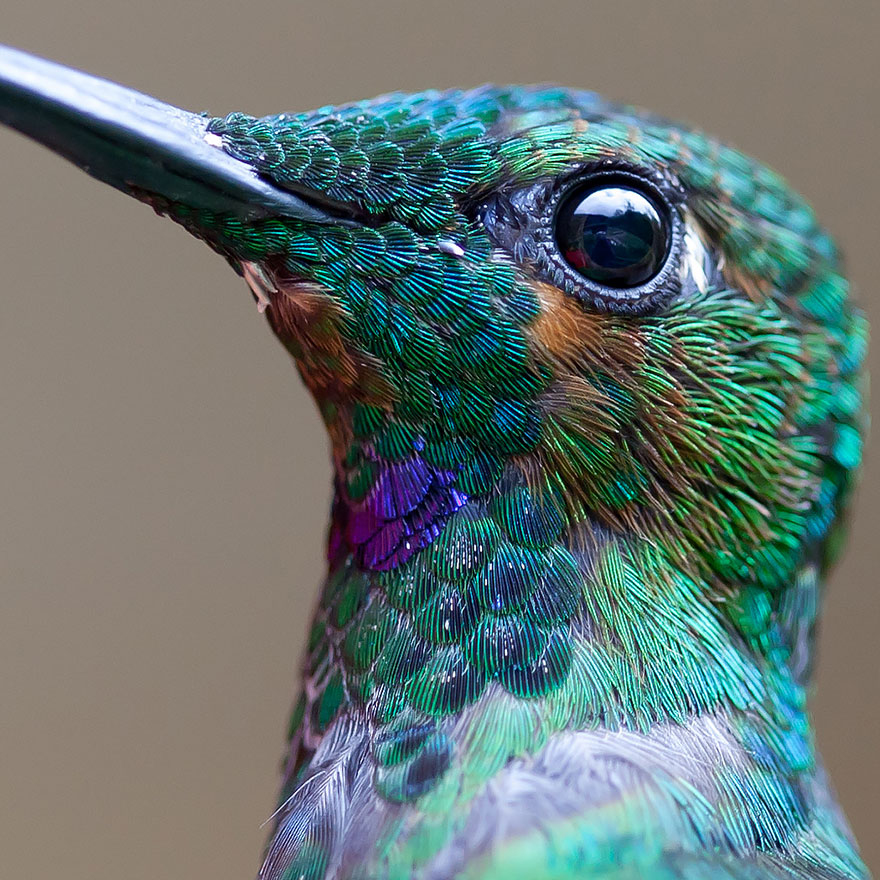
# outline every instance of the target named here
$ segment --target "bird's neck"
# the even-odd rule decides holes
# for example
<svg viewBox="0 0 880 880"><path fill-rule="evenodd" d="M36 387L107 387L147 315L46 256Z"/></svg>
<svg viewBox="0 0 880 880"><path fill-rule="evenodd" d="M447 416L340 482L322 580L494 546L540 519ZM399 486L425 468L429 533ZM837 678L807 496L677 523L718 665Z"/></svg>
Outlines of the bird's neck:
<svg viewBox="0 0 880 880"><path fill-rule="evenodd" d="M743 852L819 839L826 850L852 855L817 770L804 698L802 661L818 588L816 569L805 564L782 596L770 596L748 583L731 585L723 594L707 580L675 566L657 543L615 535L586 523L569 530L512 492L504 502L457 499L451 510L441 504L444 482L426 478L397 493L385 516L409 516L403 539L393 530L377 540L377 511L351 526L353 500L347 491L337 496L330 542L330 569L312 634L304 695L297 713L285 794L295 789L298 776L318 750L339 748L340 729L360 738L369 729L372 779L387 803L416 803L421 814L447 809L450 792L457 791L463 818L478 807L485 782L504 787L508 775L556 767L563 778L581 778L585 791L615 791L609 810L589 820L593 838L606 822L609 843L644 820L647 835L689 837L694 847L720 846ZM656 807L632 814L639 803Z"/></svg>
<svg viewBox="0 0 880 880"><path fill-rule="evenodd" d="M430 658L453 658L471 678L466 694L443 692L442 672L420 687L407 679L415 670L385 659L383 691L399 686L416 701L416 710L440 716L464 710L490 689L520 699L553 716L558 727L646 730L659 723L685 724L694 717L719 712L750 721L743 735L772 745L783 772L803 772L812 768L813 756L803 684L819 584L815 566L804 563L786 589L772 593L748 582L720 585L680 565L655 541L613 534L588 522L561 530L511 492L509 498L487 502L472 500L452 485L452 474L435 467L390 469L380 479L382 491L358 498L354 479L336 497L329 552L334 601L343 584L350 607L369 607L385 621L374 632L406 629L428 667ZM381 658L386 648L377 638L369 651ZM376 665L355 671L359 678L375 674ZM339 638L348 637L347 622L340 625Z"/></svg>

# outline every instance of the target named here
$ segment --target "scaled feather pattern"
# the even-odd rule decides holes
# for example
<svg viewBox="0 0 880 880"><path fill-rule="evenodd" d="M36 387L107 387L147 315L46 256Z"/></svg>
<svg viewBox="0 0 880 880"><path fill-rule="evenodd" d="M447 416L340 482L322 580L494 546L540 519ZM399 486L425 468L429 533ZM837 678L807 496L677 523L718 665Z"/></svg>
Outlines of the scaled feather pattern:
<svg viewBox="0 0 880 880"><path fill-rule="evenodd" d="M179 139L148 125L149 150L104 113L83 136L64 103L57 133L41 115L35 124L20 107L56 108L27 90L58 76L56 67L4 49L0 66L18 71L1 116L176 221L218 251L244 279L313 395L330 436L335 494L327 545L327 573L311 629L262 880L478 880L867 878L816 754L806 706L814 630L826 574L838 550L862 446L866 319L852 304L835 246L806 203L774 171L697 131L574 89L512 87L397 95L308 113L214 118L188 116L142 97L124 102L183 129ZM100 149L119 136L103 165L76 151ZM68 72L102 96L119 88ZM576 234L559 226L578 217Z"/></svg>
<svg viewBox="0 0 880 880"><path fill-rule="evenodd" d="M303 693L294 711L284 787L261 878L289 878L860 877L866 875L816 759L805 706L812 627L860 452L860 369L866 345L865 319L850 304L835 248L807 205L772 171L707 136L585 93L557 89L485 88L474 91L399 95L309 114L215 119L209 127L226 149L281 187L318 192L349 210L355 222L330 229L277 220L250 223L159 205L236 265L258 263L274 283L267 316L318 402L331 437L337 489L329 543L329 572L311 633ZM604 166L640 169L675 189L685 230L674 294L642 315L586 303L547 262L528 231L543 197L524 196Z"/></svg>

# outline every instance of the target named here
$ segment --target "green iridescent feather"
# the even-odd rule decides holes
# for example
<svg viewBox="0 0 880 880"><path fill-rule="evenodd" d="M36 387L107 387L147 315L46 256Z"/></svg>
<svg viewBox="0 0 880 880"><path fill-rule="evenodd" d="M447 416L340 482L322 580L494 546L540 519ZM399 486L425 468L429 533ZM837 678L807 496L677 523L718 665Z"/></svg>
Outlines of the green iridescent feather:
<svg viewBox="0 0 880 880"><path fill-rule="evenodd" d="M306 114L214 119L208 129L226 150L281 188L319 195L340 213L335 227L277 218L251 222L151 200L244 271L259 263L272 327L296 359L331 433L337 495L328 574L312 632L277 823L262 877L289 878L859 877L865 874L818 766L805 707L812 628L860 453L864 318L851 305L834 246L806 204L773 171L701 134L577 91L486 87L477 91L399 95ZM585 307L483 222L486 203L543 182L568 180L607 163L661 176L678 190L692 277L689 292L642 316ZM379 493L409 529L393 548L355 549L339 538L347 512Z"/></svg>
<svg viewBox="0 0 880 880"><path fill-rule="evenodd" d="M584 92L544 87L402 94L298 115L198 117L106 81L0 46L0 119L173 219L218 251L245 280L315 399L329 433L334 485L325 579L309 636L300 696L293 711L282 790L260 880L573 880L577 878L819 878L850 880L868 877L814 748L807 707L813 636L826 575L841 545L845 513L861 454L866 323L851 301L835 247L806 204L775 172L698 132Z"/></svg>

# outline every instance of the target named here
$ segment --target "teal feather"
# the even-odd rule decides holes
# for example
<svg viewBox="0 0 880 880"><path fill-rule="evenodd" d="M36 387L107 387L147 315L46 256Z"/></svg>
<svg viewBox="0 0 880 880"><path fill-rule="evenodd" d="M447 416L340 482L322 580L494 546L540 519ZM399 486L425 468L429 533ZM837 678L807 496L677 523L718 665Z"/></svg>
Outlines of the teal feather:
<svg viewBox="0 0 880 880"><path fill-rule="evenodd" d="M335 484L326 576L303 664L304 690L294 707L281 799L261 879L376 880L635 878L866 878L815 751L805 702L822 585L838 547L862 448L866 322L852 305L834 244L806 203L774 171L697 131L585 93L556 87L483 89L402 94L306 113L200 119L206 144L247 165L253 181L304 199L311 211L232 211L220 197L180 199L125 186L209 244L246 278L319 405L330 435ZM643 284L596 290L563 254L554 230L560 193L612 170L662 201L670 232L662 269Z"/></svg>

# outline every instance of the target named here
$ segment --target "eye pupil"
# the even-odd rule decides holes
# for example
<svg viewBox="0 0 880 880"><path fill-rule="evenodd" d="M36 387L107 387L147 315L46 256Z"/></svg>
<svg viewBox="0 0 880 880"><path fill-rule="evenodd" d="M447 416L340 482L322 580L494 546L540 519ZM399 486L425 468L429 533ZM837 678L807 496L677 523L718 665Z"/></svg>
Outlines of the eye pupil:
<svg viewBox="0 0 880 880"><path fill-rule="evenodd" d="M670 237L666 212L644 193L626 184L603 181L575 190L562 204L556 218L556 234L561 253L570 265L587 278L605 286L619 289L639 286L654 277L662 267L669 249Z"/></svg>

